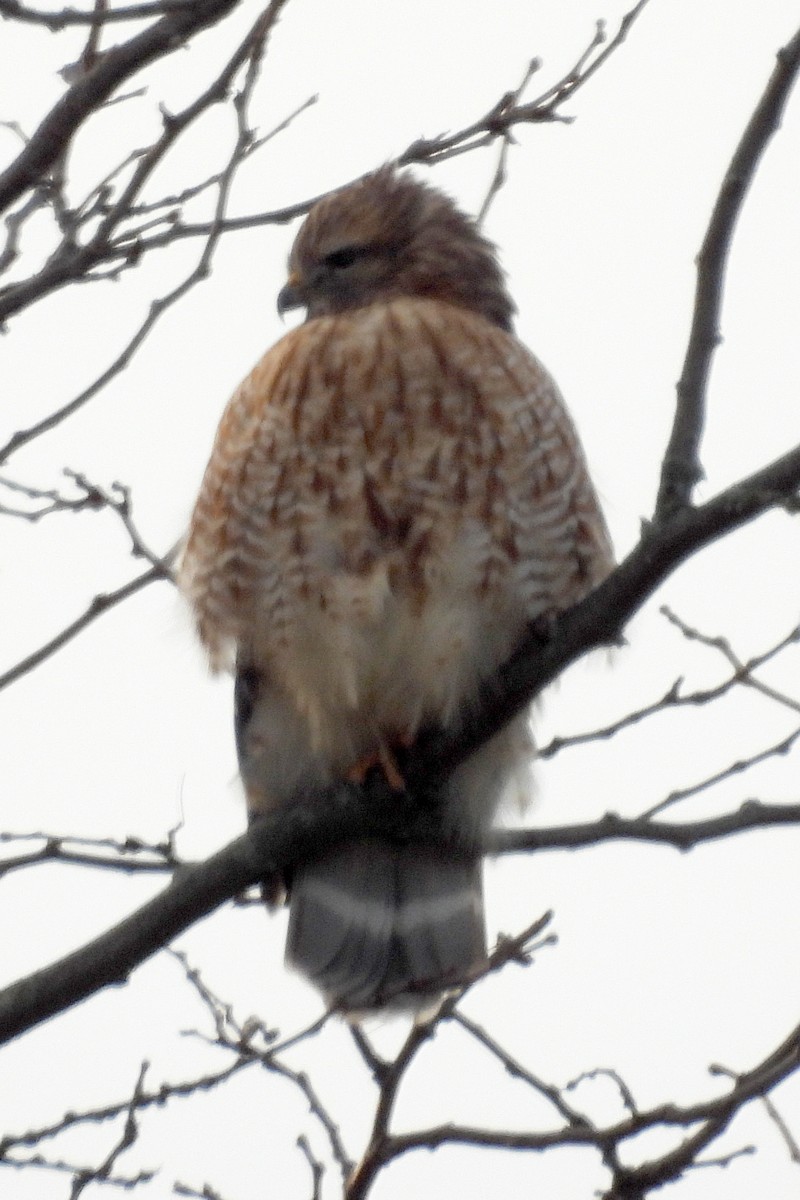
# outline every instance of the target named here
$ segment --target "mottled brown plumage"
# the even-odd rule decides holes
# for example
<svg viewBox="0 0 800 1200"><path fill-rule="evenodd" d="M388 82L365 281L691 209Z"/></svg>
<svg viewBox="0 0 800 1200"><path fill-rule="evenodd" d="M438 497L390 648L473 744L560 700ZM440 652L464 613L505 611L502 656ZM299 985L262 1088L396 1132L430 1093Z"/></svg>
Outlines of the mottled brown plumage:
<svg viewBox="0 0 800 1200"><path fill-rule="evenodd" d="M509 332L515 311L493 248L473 221L459 211L445 194L387 166L361 182L322 200L313 208L298 235L289 258L289 283L279 296L279 308L306 306L308 318L330 315L402 297L428 298L474 311Z"/></svg>
<svg viewBox="0 0 800 1200"><path fill-rule="evenodd" d="M513 307L491 245L445 195L386 168L317 204L298 233L279 307L306 306L308 319L267 353L234 395L223 417L192 521L180 578L214 668L237 665L237 745L251 813L279 808L347 774L364 757L412 738L421 725L453 723L480 683L510 654L530 621L571 606L603 579L613 563L606 531L573 426L551 378L510 331ZM443 799L443 823L457 848L447 851L372 842L352 845L298 871L292 883L288 957L319 985L332 1003L352 1011L427 996L468 975L485 953L478 859L483 835L504 791L523 791L531 747L525 718L506 728L452 776Z"/></svg>

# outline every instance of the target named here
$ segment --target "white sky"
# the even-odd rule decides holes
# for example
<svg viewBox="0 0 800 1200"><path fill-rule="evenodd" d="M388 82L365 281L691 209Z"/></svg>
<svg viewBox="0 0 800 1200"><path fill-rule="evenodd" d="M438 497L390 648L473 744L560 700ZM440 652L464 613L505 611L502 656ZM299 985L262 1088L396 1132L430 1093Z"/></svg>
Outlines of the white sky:
<svg viewBox="0 0 800 1200"><path fill-rule="evenodd" d="M695 256L725 165L798 13L792 0L652 0L624 46L569 107L576 123L517 130L508 183L488 219L520 309L518 333L554 372L578 423L620 555L630 549L652 504L691 312ZM747 1070L798 1022L797 832L777 831L679 854L649 846L615 846L508 861L488 868L490 927L514 932L551 907L560 944L541 953L531 971L487 982L466 1008L541 1077L560 1085L593 1066L616 1066L642 1105L713 1095L709 1063ZM204 855L239 833L244 818L235 777L229 682L210 682L173 589L159 584L123 606L0 697L5 829L157 839L183 816L179 847L187 857ZM313 195L395 155L414 139L467 125L517 82L531 56L544 60L532 96L570 67L603 16L612 32L629 3L545 0L408 0L402 5L364 0L292 0L274 35L252 118L266 131L314 92L320 102L242 171L231 212L267 210ZM182 534L222 406L235 383L282 330L273 308L294 228L273 227L224 238L210 279L161 322L127 371L80 414L14 458L0 474L50 488L68 466L97 482L130 484L138 526L149 545L162 553ZM735 240L704 448L704 498L800 441L797 314L800 310L799 93L760 172ZM629 631L630 645L609 668L600 656L574 669L548 697L537 728L540 740L593 727L663 693L678 674L703 687L725 675L721 658L687 645L656 613L661 602L706 632L728 636L742 657L766 648L798 622L797 528L787 516L771 515L676 574ZM4 1049L0 1091L0 1131L17 1131L129 1095L143 1057L152 1061L149 1083L183 1078L219 1057L178 1033L206 1021L175 963L162 955L136 972L128 988L107 992ZM542 765L534 822L589 821L610 809L634 815L679 788L785 737L798 721L750 692L709 710L660 716L645 729ZM143 1197L169 1196L173 1179L216 1187L227 1200L310 1195L308 1170L293 1141L305 1129L320 1153L325 1145L299 1096L286 1083L252 1077L219 1094L144 1117L142 1139L124 1166L162 1169ZM151 302L188 270L200 246L185 244L119 282L69 289L14 320L0 346L0 439L71 398L116 356ZM138 573L112 514L0 524L0 672L37 647L103 592ZM3 976L12 979L83 943L153 893L152 882L61 868L19 873L2 882ZM319 1011L316 996L282 969L283 919L227 908L178 940L213 988L237 1007L291 1033ZM606 1177L592 1152L535 1156L445 1151L403 1159L375 1187L379 1199L446 1194L588 1200ZM552 1116L453 1030L444 1030L408 1079L397 1121L414 1127L446 1120L551 1128ZM122 145L144 144L157 129L156 100L173 110L189 100L259 10L248 2L236 19L149 75L149 96L106 113L74 153L75 196L120 155ZM0 115L30 131L64 88L55 71L80 52L80 35L59 35L0 23ZM753 1105L713 1152L757 1142L760 1154L691 1175L672 1191L682 1199L796 1195L800 1176L764 1111ZM368 1085L342 1029L333 1028L291 1060L310 1069L355 1158L364 1139ZM797 752L674 811L685 819L735 806L746 797L797 801ZM164 191L220 167L231 139L230 117L216 111L159 179ZM444 163L431 177L475 211L494 170L495 150ZM2 1197L47 1200L69 1194L63 1176L4 1172ZM108 1128L64 1140L55 1154L96 1163L116 1135ZM619 1115L612 1091L600 1083L577 1094L598 1120ZM791 1081L775 1098L800 1135L800 1082ZM769 680L791 692L797 676L797 652L776 664ZM13 134L0 127L0 156L15 151ZM335 1170L328 1170L326 1198L338 1194Z"/></svg>

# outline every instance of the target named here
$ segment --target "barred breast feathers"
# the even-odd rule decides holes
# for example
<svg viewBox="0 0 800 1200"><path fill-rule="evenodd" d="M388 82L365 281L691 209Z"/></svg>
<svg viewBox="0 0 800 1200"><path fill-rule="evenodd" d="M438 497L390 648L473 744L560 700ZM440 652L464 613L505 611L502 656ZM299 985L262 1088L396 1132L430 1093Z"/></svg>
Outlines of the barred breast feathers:
<svg viewBox="0 0 800 1200"><path fill-rule="evenodd" d="M214 668L229 666L235 645L252 629L253 605L269 609L273 632L280 630L287 597L305 596L333 571L352 576L345 602L368 613L390 585L428 590L441 573L453 531L469 529L476 588L491 594L514 569L529 615L576 602L609 572L612 561L608 538L573 425L551 376L514 336L468 311L426 299L400 299L335 316L319 317L290 332L265 355L235 393L223 416L194 514L180 577Z"/></svg>

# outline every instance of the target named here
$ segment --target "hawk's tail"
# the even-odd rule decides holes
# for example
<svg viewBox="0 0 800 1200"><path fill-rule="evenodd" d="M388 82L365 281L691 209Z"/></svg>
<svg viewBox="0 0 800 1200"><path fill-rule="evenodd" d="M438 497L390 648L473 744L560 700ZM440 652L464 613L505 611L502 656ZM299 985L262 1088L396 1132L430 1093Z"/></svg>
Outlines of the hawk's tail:
<svg viewBox="0 0 800 1200"><path fill-rule="evenodd" d="M450 986L466 981L486 957L480 859L476 855L437 846L419 844L395 845L372 839L339 847L319 861L301 868L292 879L287 961L308 976L326 995L331 1006L352 1013L387 1006L418 1007Z"/></svg>

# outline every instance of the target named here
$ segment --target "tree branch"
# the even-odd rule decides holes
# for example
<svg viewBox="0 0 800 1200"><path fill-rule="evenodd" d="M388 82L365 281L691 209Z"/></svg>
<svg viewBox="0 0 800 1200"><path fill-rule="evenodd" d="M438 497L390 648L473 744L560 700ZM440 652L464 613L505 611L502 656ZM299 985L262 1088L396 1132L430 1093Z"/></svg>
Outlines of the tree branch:
<svg viewBox="0 0 800 1200"><path fill-rule="evenodd" d="M0 675L0 691L15 682L45 661L67 644L100 616L154 582L172 579L166 564L157 564L112 592L97 594L82 614L43 645Z"/></svg>
<svg viewBox="0 0 800 1200"><path fill-rule="evenodd" d="M178 871L169 887L112 929L56 963L25 978L0 993L0 1044L104 987L124 982L132 969L183 930L237 894L284 867L341 840L364 834L368 829L393 824L397 830L397 817L388 811L380 822L380 809L388 803L396 810L404 807L379 776L371 778L363 788L344 783L326 792L324 804L297 805L293 810L261 819L246 833L199 866Z"/></svg>
<svg viewBox="0 0 800 1200"><path fill-rule="evenodd" d="M692 325L682 373L677 388L678 403L672 432L663 464L655 517L660 523L668 519L690 503L694 486L703 476L699 451L705 415L705 399L713 353L720 341L719 323L727 261L736 224L748 191L769 141L779 127L784 109L800 68L800 34L799 30L785 47L778 52L775 69L738 145L725 175L697 261L697 281Z"/></svg>
<svg viewBox="0 0 800 1200"><path fill-rule="evenodd" d="M558 850L575 849L610 841L637 841L666 845L684 851L702 843L727 837L737 833L783 826L800 826L800 804L770 804L755 800L745 802L735 811L718 816L689 822L655 821L646 816L627 818L609 812L598 820L578 825L556 826L537 829L494 830L488 848L491 854L508 854L541 850Z"/></svg>
<svg viewBox="0 0 800 1200"><path fill-rule="evenodd" d="M414 789L427 785L436 787L460 763L501 728L561 672L588 650L618 641L625 624L657 588L681 564L705 546L736 529L773 507L793 506L800 486L800 445L766 467L729 488L701 507L683 510L666 525L647 528L641 541L605 582L585 600L556 619L546 640L537 632L532 633L494 679L483 688L479 702L463 719L457 733L435 731L422 735L417 744L422 774L417 770L418 754L405 769L405 777Z"/></svg>
<svg viewBox="0 0 800 1200"><path fill-rule="evenodd" d="M104 216L101 224L88 241L79 244L73 227L62 244L36 275L0 290L0 322L75 280L104 277L96 271L102 263L116 263L111 269L112 278L140 262L145 255L188 237L208 236L212 226L207 222L184 223L180 209L185 200L211 184L211 180L186 190L185 195L136 207L133 202L153 168L190 120L194 120L212 99L221 100L230 79L230 66L202 99L180 114L170 117L162 137L147 150L125 158L126 164L139 159L134 177ZM625 39L632 24L649 0L641 0L623 19L616 35L607 44L604 29L599 26L590 44L570 70L536 100L523 105L518 103L521 88L506 93L481 118L454 134L414 141L397 160L399 166L415 163L431 165L440 160L484 146L501 137L507 144L513 126L566 120L559 108L593 75ZM282 210L220 220L219 233L284 223L306 213L320 197L314 197ZM173 212L162 211L151 223L132 228L117 228L143 210L166 209L172 203ZM15 257L20 218L15 215L9 229L9 262ZM286 0L273 0L268 20L271 25ZM25 442L13 439L1 454L5 457ZM79 207L72 216L84 225L88 214ZM165 226L143 237L151 226ZM35 426L33 436L45 431L45 427ZM273 133L253 145L265 143ZM284 120L275 133L288 125ZM75 409L66 405L67 416ZM237 54L247 47L247 38ZM22 431L19 440L31 431Z"/></svg>
<svg viewBox="0 0 800 1200"><path fill-rule="evenodd" d="M106 51L91 71L77 80L51 110L15 160L0 177L0 212L4 211L28 189L38 184L49 169L54 166L66 145L80 126L122 83L151 62L176 49L197 32L219 22L238 5L239 0L199 0L172 9L153 25L128 41Z"/></svg>
<svg viewBox="0 0 800 1200"><path fill-rule="evenodd" d="M194 0L152 0L119 8L85 11L70 8L48 11L27 8L16 0L0 0L0 16L25 23L42 25L52 32L58 32L67 27L77 25L103 25L107 23L134 20L141 20L194 6Z"/></svg>
<svg viewBox="0 0 800 1200"><path fill-rule="evenodd" d="M683 561L705 545L793 496L800 485L800 451L799 447L697 509L684 510L667 525L647 532L640 544L597 591L555 621L552 634L545 642L534 633L485 688L456 731L423 733L400 766L409 788L404 797L391 790L380 772L373 773L362 788L345 782L276 815L258 819L247 833L205 863L180 874L166 891L107 933L67 958L11 987L0 998L0 1040L5 1040L77 1002L101 987L120 982L137 965L183 929L259 879L278 873L340 842L373 834L441 838L436 819L436 793L450 772L519 712L538 692L587 650L617 639L624 624L652 592Z"/></svg>

